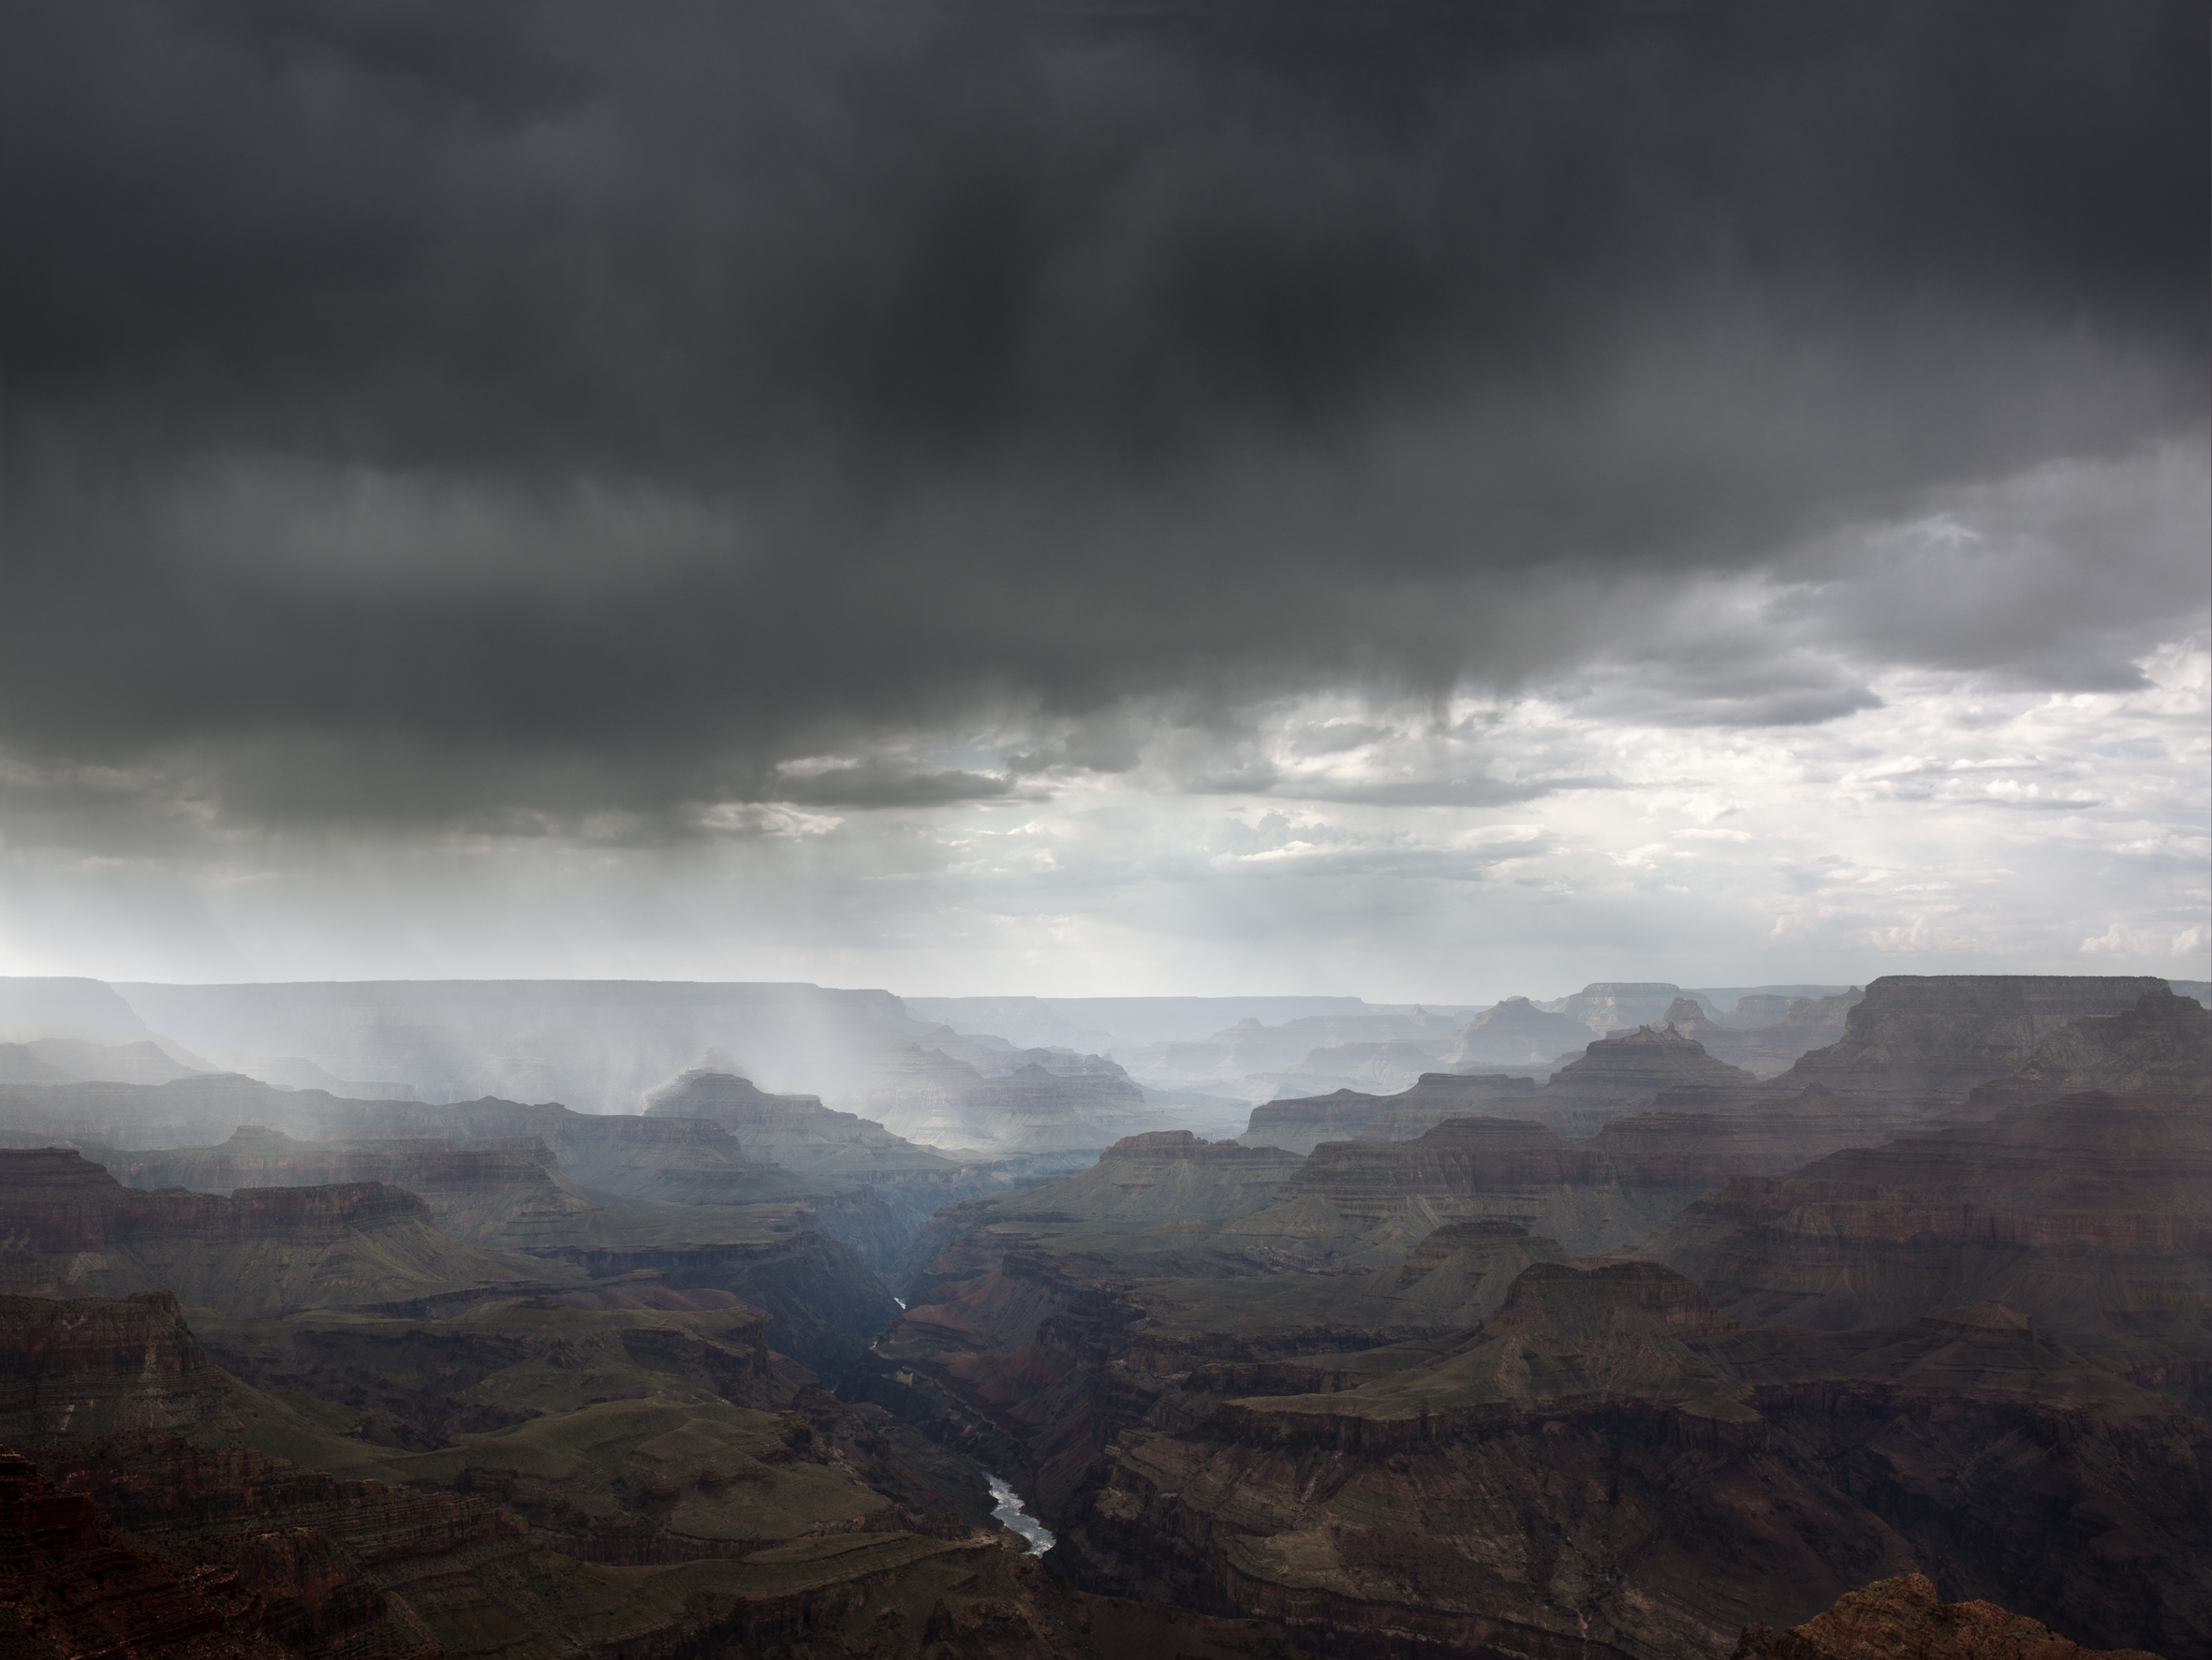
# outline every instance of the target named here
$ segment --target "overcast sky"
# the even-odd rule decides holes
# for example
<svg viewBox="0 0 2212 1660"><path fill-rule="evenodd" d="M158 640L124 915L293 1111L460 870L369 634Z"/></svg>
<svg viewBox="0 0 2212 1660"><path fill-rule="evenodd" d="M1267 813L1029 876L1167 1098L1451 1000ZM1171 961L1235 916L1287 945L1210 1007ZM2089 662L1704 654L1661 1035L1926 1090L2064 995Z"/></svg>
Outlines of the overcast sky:
<svg viewBox="0 0 2212 1660"><path fill-rule="evenodd" d="M0 586L0 973L204 979L523 974L805 979L922 993L1337 992L1470 1002L1617 977L1731 985L1945 971L2208 973L2207 9L2194 0L1787 5L907 0L624 6L570 0L20 0L0 13L6 547Z"/></svg>

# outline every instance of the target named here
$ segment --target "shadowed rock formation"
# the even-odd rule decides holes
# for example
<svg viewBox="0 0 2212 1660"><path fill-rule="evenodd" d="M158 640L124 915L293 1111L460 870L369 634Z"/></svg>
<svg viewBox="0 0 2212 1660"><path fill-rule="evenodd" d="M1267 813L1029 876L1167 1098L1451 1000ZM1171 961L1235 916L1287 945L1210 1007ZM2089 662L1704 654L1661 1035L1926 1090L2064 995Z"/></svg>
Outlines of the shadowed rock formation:
<svg viewBox="0 0 2212 1660"><path fill-rule="evenodd" d="M644 1115L650 1117L713 1121L730 1133L746 1157L778 1164L795 1171L838 1175L864 1181L920 1172L949 1174L961 1168L931 1148L921 1147L856 1114L829 1110L817 1096L764 1094L745 1079L729 1073L700 1069L686 1072L653 1093Z"/></svg>
<svg viewBox="0 0 2212 1660"><path fill-rule="evenodd" d="M924 1269L912 1284L909 1298L927 1297L933 1283L986 1272L1007 1250L1033 1248L1055 1255L1083 1255L1121 1264L1123 1272L1256 1271L1261 1264L1244 1257L1237 1247L1216 1249L1223 1226L1270 1203L1305 1161L1279 1149L1205 1140L1179 1129L1128 1138L1105 1152L1091 1168L1065 1179L1003 1197L969 1200L940 1212L918 1238L914 1254Z"/></svg>
<svg viewBox="0 0 2212 1660"><path fill-rule="evenodd" d="M436 1227L420 1197L380 1183L241 1190L232 1197L179 1192L149 1194L124 1187L107 1171L69 1149L0 1152L0 1288L20 1294L114 1296L157 1288L172 1289L183 1302L237 1316L278 1315L300 1308L385 1304L424 1300L463 1300L578 1277L526 1257L468 1244Z"/></svg>
<svg viewBox="0 0 2212 1660"><path fill-rule="evenodd" d="M2124 1098L2093 1094L1999 1111L1993 1119L1823 1157L1787 1176L1741 1176L1689 1207L1649 1248L1707 1288L1719 1307L1733 1316L1841 1331L1908 1319L1951 1304L2000 1300L2067 1334L2071 1343L2149 1381L2165 1382L2212 1406L2212 1099Z"/></svg>
<svg viewBox="0 0 2212 1660"><path fill-rule="evenodd" d="M0 1447L0 1644L13 1660L72 1660L92 1654L113 1660L286 1660L305 1652L282 1640L278 1630L295 1623L272 1608L265 1584L249 1587L240 1573L167 1555L111 1533L91 1497L57 1489L14 1450ZM331 1621L358 1653L395 1649L388 1621Z"/></svg>
<svg viewBox="0 0 2212 1660"><path fill-rule="evenodd" d="M1763 1623L1744 1631L1731 1660L2159 1660L2143 1650L2085 1650L2043 1624L1986 1602L1941 1603L1931 1581L1914 1573L1881 1581L1842 1596L1833 1608L1803 1624L1778 1633Z"/></svg>
<svg viewBox="0 0 2212 1660"><path fill-rule="evenodd" d="M1114 1442L1094 1485L1069 1504L1056 1557L1076 1581L1218 1610L1262 1610L1336 1653L1636 1657L1725 1652L1745 1623L1797 1624L1856 1586L1935 1562L1965 1591L2064 1623L2087 1640L2175 1652L2212 1626L2212 1587L2202 1556L2212 1536L2212 1427L2028 1329L1963 1311L1843 1343L1813 1333L1745 1329L1718 1316L1695 1285L1654 1263L1538 1264L1524 1271L1496 1314L1459 1338L1275 1361L1268 1368L1197 1367Z"/></svg>
<svg viewBox="0 0 2212 1660"><path fill-rule="evenodd" d="M2164 981L2147 977L1964 976L1937 977L1886 976L1868 983L1865 999L1848 1012L1844 1036L1833 1045L1804 1054L1790 1070L1768 1081L1790 1092L1815 1084L1897 1109L1937 1112L1957 1108L1975 1087L2016 1070L2041 1039L2081 1018L2116 1015L2133 1007L2146 993L2167 991Z"/></svg>
<svg viewBox="0 0 2212 1660"><path fill-rule="evenodd" d="M911 1256L910 1241L937 1210L963 1199L1006 1188L1010 1179L1005 1161L952 1158L892 1134L873 1121L826 1108L814 1096L768 1094L732 1074L694 1069L656 1092L646 1116L701 1119L717 1124L733 1136L746 1158L773 1162L814 1189L852 1195L856 1212L860 1187L884 1210L882 1226L864 1239L840 1227L841 1208L824 1207L828 1226L863 1250L882 1275L902 1277Z"/></svg>
<svg viewBox="0 0 2212 1660"><path fill-rule="evenodd" d="M973 1525L918 1490L918 1484L884 1416L799 1386L776 1407L730 1404L703 1390L686 1316L654 1322L577 1313L553 1320L536 1351L521 1318L504 1335L524 1345L495 1376L540 1414L418 1452L371 1446L340 1428L360 1414L318 1405L328 1431L214 1369L165 1298L124 1304L0 1302L0 1335L33 1339L0 1349L0 1421L39 1475L0 1459L0 1570L36 1568L39 1580L0 1608L21 1613L9 1651L72 1660L99 1637L117 1659L272 1660L288 1651L315 1657L400 1652L393 1660L610 1660L713 1653L779 1654L793 1660L876 1660L959 1653L1037 1660L1177 1653L1203 1660L1290 1659L1278 1630L1073 1592L992 1522ZM203 1392L258 1411L125 1430L150 1375L204 1379ZM375 1330L355 1332L344 1369L379 1378ZM122 1553L87 1528L91 1504L135 1535ZM444 1347L481 1365L501 1334L478 1324L473 1350ZM596 1381L617 1399L581 1401Z"/></svg>
<svg viewBox="0 0 2212 1660"><path fill-rule="evenodd" d="M374 1182L408 1191L423 1199L438 1227L461 1239L497 1245L577 1221L596 1208L557 1184L555 1154L537 1136L467 1140L303 1141L262 1125L243 1125L220 1146L111 1155L105 1162L110 1172L135 1189L180 1188L229 1197L237 1189Z"/></svg>
<svg viewBox="0 0 2212 1660"><path fill-rule="evenodd" d="M1759 1082L1753 1074L1709 1056L1701 1043L1664 1025L1641 1027L1621 1036L1601 1039L1587 1046L1583 1057L1558 1069L1539 1093L1528 1114L1568 1136L1590 1136L1614 1118L1658 1106L1694 1108L1746 1102Z"/></svg>
<svg viewBox="0 0 2212 1660"><path fill-rule="evenodd" d="M1304 1154L1328 1140L1397 1140L1412 1138L1450 1118L1472 1116L1526 1116L1537 1086L1534 1078L1424 1073L1410 1089L1388 1095L1345 1090L1329 1094L1270 1102L1252 1108L1247 1129L1237 1138L1246 1146L1271 1146Z"/></svg>
<svg viewBox="0 0 2212 1660"><path fill-rule="evenodd" d="M305 1185L361 1176L414 1199L463 1243L511 1256L502 1284L660 1273L685 1288L726 1290L772 1315L778 1348L833 1375L865 1348L897 1311L868 1262L895 1265L912 1227L860 1183L802 1177L744 1159L726 1129L702 1120L641 1120L573 1114L561 1108L491 1102L439 1109L412 1103L329 1103L321 1097L312 1107L321 1124L370 1123L417 1132L439 1122L495 1130L533 1124L562 1140L573 1162L557 1165L542 1136L515 1135L455 1141L417 1135L388 1140L307 1141L253 1125L215 1147L103 1156L139 1185L179 1183L266 1208L269 1183ZM49 1292L174 1283L229 1296L195 1268L190 1243L171 1243L156 1260L141 1240L127 1263L18 1265L14 1289ZM0 1162L50 1157L50 1166L18 1165L31 1189L46 1179L79 1180L47 1154L0 1154ZM616 1191L582 1185L575 1174L596 1177ZM449 1285L420 1293L453 1298L460 1288ZM187 1198L160 1198L173 1210ZM393 1264L391 1283L406 1278Z"/></svg>
<svg viewBox="0 0 2212 1660"><path fill-rule="evenodd" d="M2212 1014L2194 1000L2156 989L2144 993L2134 1007L2116 1015L2080 1019L2037 1041L2015 1072L1975 1088L1968 1096L1964 1115L1981 1116L2012 1105L2024 1105L2086 1092L2188 1097L2212 1095Z"/></svg>
<svg viewBox="0 0 2212 1660"><path fill-rule="evenodd" d="M1221 1243L1262 1261L1332 1270L1371 1270L1395 1260L1442 1223L1490 1218L1513 1221L1578 1251L1618 1248L1646 1237L1700 1190L1622 1182L1623 1172L1586 1144L1565 1141L1545 1124L1505 1118L1454 1118L1407 1142L1323 1142L1266 1208L1231 1222L1221 1230Z"/></svg>

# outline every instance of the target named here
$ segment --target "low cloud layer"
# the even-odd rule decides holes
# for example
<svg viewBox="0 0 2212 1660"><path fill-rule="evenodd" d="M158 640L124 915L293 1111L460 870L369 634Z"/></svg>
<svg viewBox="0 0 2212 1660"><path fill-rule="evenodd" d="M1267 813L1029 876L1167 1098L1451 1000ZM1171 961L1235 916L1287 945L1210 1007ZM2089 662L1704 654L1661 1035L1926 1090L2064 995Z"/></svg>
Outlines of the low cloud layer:
<svg viewBox="0 0 2212 1660"><path fill-rule="evenodd" d="M972 818L1134 813L1161 836L1216 811L1400 815L1374 844L1290 835L1219 855L1219 901L1303 859L1372 889L1379 871L1460 870L1502 825L1541 824L1523 859L1558 858L1571 804L1681 788L1682 757L1902 732L1898 697L2146 697L2206 629L2206 17L2186 4L1381 6L615 5L39 1L0 19L7 603L0 606L0 819L14 892L78 859L164 916L214 881L442 883L469 846L622 862L635 918L715 860L809 859L816 916L918 877L902 848ZM1030 918L1128 900L1065 848ZM609 897L595 939L647 937Z"/></svg>

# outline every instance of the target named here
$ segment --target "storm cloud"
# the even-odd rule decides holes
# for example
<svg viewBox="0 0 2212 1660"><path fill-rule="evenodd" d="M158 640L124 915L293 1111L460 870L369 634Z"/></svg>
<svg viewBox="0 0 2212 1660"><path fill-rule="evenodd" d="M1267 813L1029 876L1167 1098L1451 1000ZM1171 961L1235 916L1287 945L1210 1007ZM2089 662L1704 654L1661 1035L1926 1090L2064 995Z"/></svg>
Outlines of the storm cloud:
<svg viewBox="0 0 2212 1660"><path fill-rule="evenodd" d="M2205 13L2194 5L1039 5L132 4L12 6L5 22L7 591L0 624L0 739L22 781L152 768L229 823L337 818L569 828L602 811L697 825L697 804L774 801L844 806L983 798L1136 762L1135 747L1084 737L1131 714L1233 740L1266 700L1323 682L1436 697L1650 659L1650 699L1689 724L1815 723L1867 705L1870 665L1957 663L2112 685L2200 595L2186 546L2205 415ZM2145 514L2132 499L1945 534L1929 518L2055 465L2148 469L2173 454L2158 526L2103 540L2131 580L2096 581L2089 651L2078 572L2083 513ZM1708 581L1773 583L1756 641L1665 636L1654 609Z"/></svg>

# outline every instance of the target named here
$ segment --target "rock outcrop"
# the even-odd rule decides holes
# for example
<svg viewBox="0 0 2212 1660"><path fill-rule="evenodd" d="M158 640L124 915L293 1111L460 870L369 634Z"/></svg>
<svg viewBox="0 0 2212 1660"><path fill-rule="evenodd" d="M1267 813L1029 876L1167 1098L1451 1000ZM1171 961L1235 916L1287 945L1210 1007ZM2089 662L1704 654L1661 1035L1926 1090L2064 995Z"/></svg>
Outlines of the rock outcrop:
<svg viewBox="0 0 2212 1660"><path fill-rule="evenodd" d="M2159 1660L2144 1650L2086 1650L2043 1624L1984 1601L1942 1604L1934 1586L1924 1575L1912 1574L1883 1580L1842 1596L1831 1609L1801 1625L1778 1633L1762 1623L1743 1632L1731 1660Z"/></svg>
<svg viewBox="0 0 2212 1660"><path fill-rule="evenodd" d="M609 1660L701 1653L779 1653L800 1660L880 1660L959 1652L1036 1660L1160 1653L1228 1660L1290 1655L1278 1630L1073 1592L987 1519L978 1526L922 1491L886 1418L800 1386L773 1410L721 1402L668 1320L609 1327L609 1315L559 1315L537 1353L515 1353L494 1381L541 1410L423 1452L377 1447L286 1417L295 1452L344 1461L333 1474L265 1445L285 1409L212 1367L166 1299L122 1304L117 1343L85 1338L111 1304L49 1303L42 1327L65 1341L0 1347L0 1402L44 1401L43 1415L0 1409L8 1434L32 1430L22 1465L0 1457L0 1627L12 1653L222 1660L391 1654L393 1660ZM182 1364L265 1412L253 1421L117 1430L150 1373ZM411 1363L401 1350L377 1358L377 1330L351 1330L343 1370L382 1380ZM528 1304L515 1304L508 1338L526 1337ZM102 1536L99 1513L131 1536ZM479 1362L498 1333L478 1330ZM582 1399L612 1383L617 1399Z"/></svg>
<svg viewBox="0 0 2212 1660"><path fill-rule="evenodd" d="M140 1660L290 1660L304 1651L280 1640L276 1612L234 1569L212 1569L115 1537L89 1496L57 1489L15 1450L0 1447L0 1644L14 1660L71 1660L87 1655ZM348 1623L348 1638L390 1636Z"/></svg>
<svg viewBox="0 0 2212 1660"><path fill-rule="evenodd" d="M1583 1057L1558 1069L1538 1094L1527 1114L1570 1136L1590 1136L1614 1118L1659 1106L1692 1108L1746 1103L1759 1081L1751 1073L1713 1058L1699 1042L1664 1024L1640 1027L1621 1036L1600 1039L1587 1045Z"/></svg>
<svg viewBox="0 0 2212 1660"><path fill-rule="evenodd" d="M1967 1096L1964 1114L1981 1116L2007 1106L2025 1105L2085 1092L2189 1097L2212 1095L2212 1014L2194 1000L2159 990L2145 992L2134 1007L2115 1015L2079 1019L2037 1041L2014 1071L1974 1089Z"/></svg>
<svg viewBox="0 0 2212 1660"><path fill-rule="evenodd" d="M817 1096L764 1094L744 1077L700 1068L684 1073L651 1094L645 1117L706 1120L718 1124L734 1138L745 1157L812 1174L827 1174L864 1181L919 1173L952 1174L962 1167L932 1148L920 1146L856 1114L828 1109Z"/></svg>
<svg viewBox="0 0 2212 1660"><path fill-rule="evenodd" d="M158 1288L172 1290L184 1303L240 1317L273 1315L302 1308L476 1298L577 1277L526 1257L471 1245L437 1228L424 1201L408 1192L376 1182L284 1188L240 1189L232 1197L179 1192L140 1193L69 1149L0 1150L0 1289L19 1294L117 1296Z"/></svg>
<svg viewBox="0 0 2212 1660"><path fill-rule="evenodd" d="M1703 1189L1638 1183L1584 1143L1567 1141L1543 1124L1507 1118L1453 1118L1406 1142L1322 1142L1268 1207L1230 1222L1221 1231L1221 1243L1266 1262L1314 1269L1371 1270L1395 1260L1443 1223L1492 1218L1515 1222L1577 1251L1617 1249L1650 1235Z"/></svg>
<svg viewBox="0 0 2212 1660"><path fill-rule="evenodd" d="M1718 1306L1733 1316L1837 1331L1895 1323L1950 1305L2001 1300L2125 1368L2188 1383L2212 1358L2212 1102L2087 1094L1999 1111L1993 1119L1825 1156L1787 1176L1741 1176L1689 1207L1649 1249L1706 1287Z"/></svg>
<svg viewBox="0 0 2212 1660"><path fill-rule="evenodd" d="M1537 1264L1523 1272L1497 1313L1463 1337L1246 1366L1197 1366L1114 1441L1095 1482L1065 1506L1056 1560L1076 1582L1218 1611L1263 1612L1331 1652L1634 1657L1726 1652L1746 1623L1800 1624L1852 1588L1937 1561L1963 1590L2058 1623L2086 1641L2180 1653L2212 1623L2212 1587L2200 1565L2212 1535L2212 1430L2162 1396L2093 1367L2029 1328L1973 1317L1917 1322L1854 1347L1809 1333L1744 1329L1718 1315L1695 1285L1653 1263Z"/></svg>
<svg viewBox="0 0 2212 1660"><path fill-rule="evenodd" d="M1666 1011L1682 993L1682 988L1667 982L1595 982L1585 987L1583 991L1555 1003L1550 1010L1577 1021L1588 1033L1600 1036L1664 1021Z"/></svg>
<svg viewBox="0 0 2212 1660"><path fill-rule="evenodd" d="M1833 1045L1804 1054L1790 1069L1768 1082L1792 1092L1814 1084L1896 1109L1939 1112L1959 1107L1975 1087L2017 1070L2039 1041L2079 1019L2117 1015L2135 1006L2146 993L2168 991L2164 981L2147 977L1969 976L1886 976L1868 983L1865 999L1848 1011L1844 1036Z"/></svg>
<svg viewBox="0 0 2212 1660"><path fill-rule="evenodd" d="M1204 1140L1180 1129L1127 1138L1105 1152L1091 1168L1065 1179L1005 1197L966 1200L939 1213L917 1240L916 1257L924 1267L909 1287L910 1300L927 1297L935 1284L984 1273L1010 1249L1041 1250L1056 1256L1082 1255L1130 1274L1190 1271L1250 1272L1261 1266L1234 1248L1216 1248L1223 1227L1271 1203L1305 1161L1278 1148Z"/></svg>
<svg viewBox="0 0 2212 1660"><path fill-rule="evenodd" d="M1252 1108L1246 1131L1237 1138L1246 1146L1273 1146L1303 1155L1327 1140L1405 1140L1420 1135L1450 1118L1475 1116L1526 1116L1537 1086L1533 1077L1424 1073L1410 1088L1392 1095L1344 1090L1329 1094L1274 1101Z"/></svg>
<svg viewBox="0 0 2212 1660"><path fill-rule="evenodd" d="M1864 999L1864 992L1855 988L1846 993L1819 999L1802 998L1789 1001L1777 1019L1769 1023L1747 1027L1715 1021L1699 1002L1688 997L1677 998L1667 1009L1662 1021L1679 1035L1701 1043L1711 1057L1762 1078L1777 1076L1808 1051L1837 1042L1845 1034L1849 1009Z"/></svg>
<svg viewBox="0 0 2212 1660"><path fill-rule="evenodd" d="M112 1155L106 1161L109 1171L135 1189L180 1188L229 1197L237 1189L379 1183L422 1197L437 1226L462 1239L495 1244L577 1221L596 1207L558 1185L556 1155L536 1136L459 1141L429 1138L369 1141L303 1141L262 1125L243 1125L218 1146Z"/></svg>

